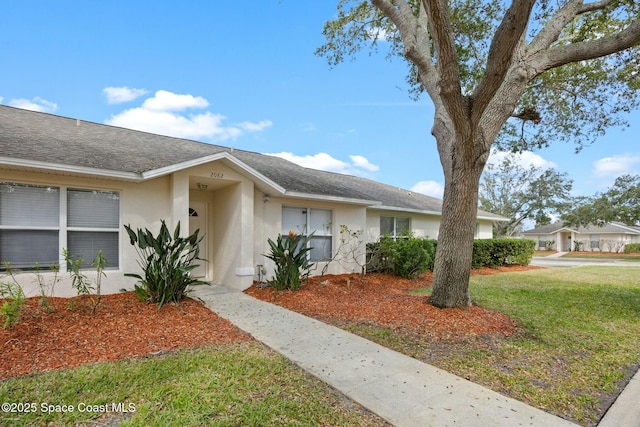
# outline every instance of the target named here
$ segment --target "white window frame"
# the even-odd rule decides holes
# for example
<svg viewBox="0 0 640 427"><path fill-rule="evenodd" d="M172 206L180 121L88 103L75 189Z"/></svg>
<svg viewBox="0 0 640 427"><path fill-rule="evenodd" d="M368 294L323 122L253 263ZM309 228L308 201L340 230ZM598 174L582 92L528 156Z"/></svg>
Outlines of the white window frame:
<svg viewBox="0 0 640 427"><path fill-rule="evenodd" d="M0 222L0 230L50 231L58 231L58 262L61 272L66 272L67 268L65 259L62 253L63 248L68 248L68 232L94 232L117 233L117 260L106 260L112 266L107 266L108 269L119 269L121 254L121 247L120 230L122 227L122 207L120 201L118 204L118 223L117 228L95 227L78 227L68 226L68 191L93 191L115 193L120 200L120 191L103 189L91 189L61 185L33 184L29 183L1 181L0 184L5 184L21 186L27 186L43 188L54 188L58 190L59 201L58 226L34 226L4 225ZM31 270L34 266L19 268L22 270ZM84 262L90 264L92 260L84 260ZM40 268L48 268L52 266L41 266Z"/></svg>
<svg viewBox="0 0 640 427"><path fill-rule="evenodd" d="M319 237L328 238L329 245L328 252L328 257L317 259L311 256L313 251L308 251L307 254L308 259L312 262L325 262L330 261L333 253L333 211L330 209L315 208L296 206L283 206L282 211L283 219L285 210L301 210L301 212L305 217L305 224L296 224L296 229L292 230L297 234L302 234L303 236L307 236L313 232L313 237ZM309 225L312 223L311 218L313 211L329 212L330 218L329 223L323 225L323 229L309 229ZM285 225L283 220L282 229L282 234L285 235L289 233L289 229L285 230ZM311 247L311 242L309 242L306 247Z"/></svg>
<svg viewBox="0 0 640 427"><path fill-rule="evenodd" d="M408 228L407 230L410 234L412 231L412 217L396 216L380 215L380 237L384 237L386 235L382 231L382 225L381 223L383 218L392 219L393 221L393 232L388 236L394 240L406 237L406 236L402 234L398 234L398 228L397 223L398 219L404 219L408 220Z"/></svg>

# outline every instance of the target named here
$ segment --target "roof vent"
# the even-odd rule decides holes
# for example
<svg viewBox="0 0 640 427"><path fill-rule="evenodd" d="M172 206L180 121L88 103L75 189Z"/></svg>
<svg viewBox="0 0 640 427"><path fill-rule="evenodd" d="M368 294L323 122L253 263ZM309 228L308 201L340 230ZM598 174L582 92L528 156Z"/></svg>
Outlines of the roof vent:
<svg viewBox="0 0 640 427"><path fill-rule="evenodd" d="M76 119L76 126L79 127L80 125L80 119Z"/></svg>

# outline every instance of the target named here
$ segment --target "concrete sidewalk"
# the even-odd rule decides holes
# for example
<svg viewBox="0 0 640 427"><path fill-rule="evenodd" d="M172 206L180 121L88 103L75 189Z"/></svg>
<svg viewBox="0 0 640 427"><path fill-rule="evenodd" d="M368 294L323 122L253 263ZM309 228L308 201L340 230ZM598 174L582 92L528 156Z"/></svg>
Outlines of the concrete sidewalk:
<svg viewBox="0 0 640 427"><path fill-rule="evenodd" d="M505 426L576 426L570 422L502 395L459 377L332 326L221 286L198 286L191 296L202 300L207 307L328 384L396 426Z"/></svg>

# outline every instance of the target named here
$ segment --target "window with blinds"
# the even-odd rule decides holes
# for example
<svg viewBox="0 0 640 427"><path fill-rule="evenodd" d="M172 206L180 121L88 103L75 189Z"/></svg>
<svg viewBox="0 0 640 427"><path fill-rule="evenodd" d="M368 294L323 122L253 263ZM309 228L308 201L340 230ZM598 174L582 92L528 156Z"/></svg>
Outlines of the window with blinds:
<svg viewBox="0 0 640 427"><path fill-rule="evenodd" d="M67 194L67 243L70 256L74 259L83 258L82 268L90 268L92 260L96 257L98 250L102 250L103 256L108 262L107 268L118 268L119 228L119 194L111 191L97 191L74 189L68 189Z"/></svg>
<svg viewBox="0 0 640 427"><path fill-rule="evenodd" d="M84 258L83 267L88 268L100 249L107 260L109 268L117 268L119 257L119 193L111 191L96 191L4 182L0 182L0 261L9 262L12 268L27 269L34 268L37 263L40 269L46 269L59 262L63 246L67 248L72 258Z"/></svg>
<svg viewBox="0 0 640 427"><path fill-rule="evenodd" d="M294 207L283 207L282 212L282 234L286 235L292 230L297 234L308 235L314 233L309 243L311 249L309 252L309 259L314 262L330 260L332 255L332 211L321 209L302 208Z"/></svg>

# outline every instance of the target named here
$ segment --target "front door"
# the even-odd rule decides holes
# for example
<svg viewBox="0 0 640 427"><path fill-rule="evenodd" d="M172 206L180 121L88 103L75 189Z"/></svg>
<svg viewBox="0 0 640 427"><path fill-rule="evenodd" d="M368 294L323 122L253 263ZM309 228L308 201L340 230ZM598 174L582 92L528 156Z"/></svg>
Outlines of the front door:
<svg viewBox="0 0 640 427"><path fill-rule="evenodd" d="M189 233L191 234L198 230L199 230L199 236L202 236L206 234L206 227L207 223L206 218L206 209L207 205L205 203L191 202L189 208ZM194 277L205 277L208 263L204 261L197 261L199 265L192 273ZM207 239L205 238L200 245L200 256L203 260L207 260Z"/></svg>

